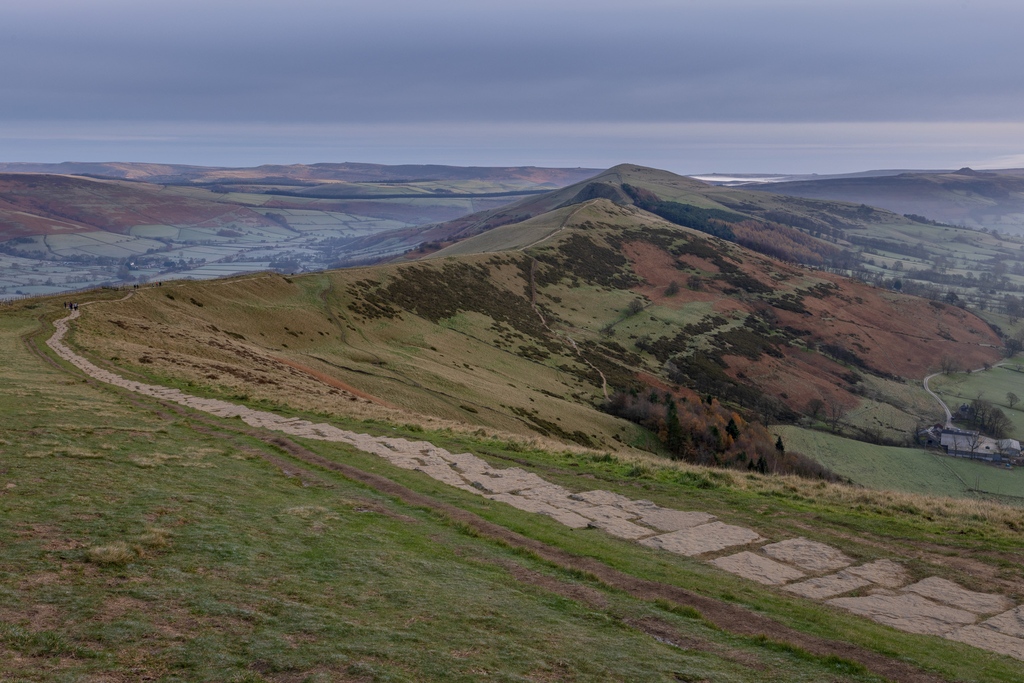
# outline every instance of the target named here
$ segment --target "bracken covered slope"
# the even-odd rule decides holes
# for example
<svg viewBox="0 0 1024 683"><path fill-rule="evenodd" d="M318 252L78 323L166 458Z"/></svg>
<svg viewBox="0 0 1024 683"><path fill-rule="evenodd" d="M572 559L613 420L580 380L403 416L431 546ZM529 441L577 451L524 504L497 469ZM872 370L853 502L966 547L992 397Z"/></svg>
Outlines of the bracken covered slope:
<svg viewBox="0 0 1024 683"><path fill-rule="evenodd" d="M890 292L825 273L780 262L720 239L674 225L636 208L597 199L552 213L550 225L505 226L463 243L461 247L486 246L521 229L532 230L527 248L435 258L425 262L336 271L288 279L272 276L150 289L107 313L87 317L79 334L81 343L101 356L145 374L184 379L221 395L244 393L250 397L332 412L403 415L547 436L590 446L643 445L643 438L631 425L596 410L611 393L653 387L692 399L709 394L753 420L767 397L776 398L779 417L792 419L814 400L833 402L858 415L857 427L902 436L936 409L910 389L948 354L973 367L998 359L998 338L980 319L959 308Z"/></svg>

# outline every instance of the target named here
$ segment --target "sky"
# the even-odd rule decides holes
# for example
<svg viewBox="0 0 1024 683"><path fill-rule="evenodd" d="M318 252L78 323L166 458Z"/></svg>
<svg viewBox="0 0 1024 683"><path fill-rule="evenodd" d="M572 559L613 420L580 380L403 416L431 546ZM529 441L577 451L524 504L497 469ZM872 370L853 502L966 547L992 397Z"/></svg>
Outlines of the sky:
<svg viewBox="0 0 1024 683"><path fill-rule="evenodd" d="M838 173L880 168L914 169L1024 167L1024 3L999 0L578 0L432 0L288 0L37 0L0 3L0 161L141 161L235 166L319 162L430 163L489 166L526 165L599 168L630 161L683 173Z"/></svg>

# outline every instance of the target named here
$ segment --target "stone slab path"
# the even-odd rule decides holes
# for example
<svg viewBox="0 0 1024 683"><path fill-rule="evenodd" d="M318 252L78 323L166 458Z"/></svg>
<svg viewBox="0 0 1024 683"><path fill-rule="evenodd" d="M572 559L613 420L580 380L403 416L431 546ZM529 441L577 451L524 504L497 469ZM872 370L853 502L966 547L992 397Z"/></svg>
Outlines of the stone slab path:
<svg viewBox="0 0 1024 683"><path fill-rule="evenodd" d="M361 434L297 418L288 418L215 399L196 397L175 389L133 381L99 367L73 352L63 341L71 323L81 312L77 310L55 322L55 332L46 343L57 355L95 379L134 392L226 418L239 418L247 424L303 438L344 443L382 458L397 467L417 471L453 487L532 513L542 514L572 529L592 528L649 547L689 557L700 557L724 571L856 614L903 631L940 636L1024 661L1024 606L1015 607L1006 596L969 591L948 580L933 576L909 585L910 576L899 563L885 558L858 566L838 548L804 538L789 539L770 544L755 530L723 523L707 512L677 510L603 490L576 493L520 468L496 468L470 453L452 453L428 442Z"/></svg>

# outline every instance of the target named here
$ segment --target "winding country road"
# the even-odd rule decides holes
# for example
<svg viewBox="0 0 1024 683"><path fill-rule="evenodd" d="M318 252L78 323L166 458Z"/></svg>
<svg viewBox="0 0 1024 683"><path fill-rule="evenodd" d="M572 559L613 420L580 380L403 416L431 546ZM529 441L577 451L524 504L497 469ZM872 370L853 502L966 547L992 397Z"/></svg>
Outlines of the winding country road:
<svg viewBox="0 0 1024 683"><path fill-rule="evenodd" d="M942 374L942 371L926 376L923 381L923 386L927 393L933 397L939 404L942 408L946 416L945 428L952 428L952 414L945 402L929 387L929 381L935 377ZM985 368L978 368L974 370L967 370L968 374L1002 366L1007 363L1004 361Z"/></svg>
<svg viewBox="0 0 1024 683"><path fill-rule="evenodd" d="M924 390L937 401L944 411L946 417L945 428L952 428L952 414L945 402L929 387L929 380L943 373L939 372L940 373L934 373L924 378L923 382Z"/></svg>

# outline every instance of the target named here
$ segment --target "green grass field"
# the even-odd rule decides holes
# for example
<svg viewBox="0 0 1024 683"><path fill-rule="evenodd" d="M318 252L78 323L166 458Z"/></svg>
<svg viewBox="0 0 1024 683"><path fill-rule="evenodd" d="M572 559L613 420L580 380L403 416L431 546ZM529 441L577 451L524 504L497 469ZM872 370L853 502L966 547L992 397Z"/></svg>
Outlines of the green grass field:
<svg viewBox="0 0 1024 683"><path fill-rule="evenodd" d="M984 463L951 457L922 449L880 446L852 440L828 433L789 426L779 426L772 429L781 435L788 448L811 456L835 472L859 485L878 490L889 490L945 496L1000 500L1013 505L1024 505L1024 470L1017 468L1009 470Z"/></svg>
<svg viewBox="0 0 1024 683"><path fill-rule="evenodd" d="M1016 369L1019 364L1024 362L1018 358L1008 360L1002 365L983 371L938 376L932 380L931 385L934 391L939 394L951 409L955 411L958 406L981 397L992 402L1006 414L1012 425L1009 437L1019 440L1024 440L1024 408L1019 402L1011 409L1006 395L1011 393L1024 398L1024 374Z"/></svg>

